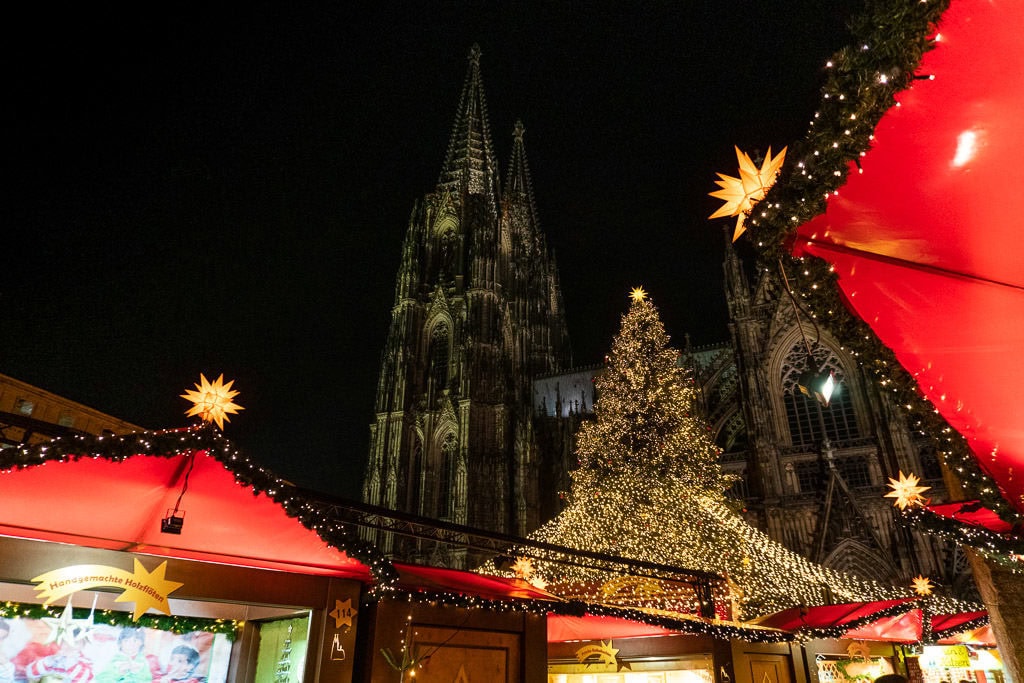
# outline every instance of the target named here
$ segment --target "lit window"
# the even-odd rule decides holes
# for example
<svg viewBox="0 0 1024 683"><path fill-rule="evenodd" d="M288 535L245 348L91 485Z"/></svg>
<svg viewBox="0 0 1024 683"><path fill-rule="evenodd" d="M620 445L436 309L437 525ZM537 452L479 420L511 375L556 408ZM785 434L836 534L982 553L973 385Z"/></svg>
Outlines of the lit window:
<svg viewBox="0 0 1024 683"><path fill-rule="evenodd" d="M810 450L816 448L822 439L821 426L823 421L828 438L836 445L860 437L849 389L845 382L839 391L834 394L828 407L821 407L817 401L804 395L797 386L797 381L806 368L807 353L802 343L797 343L790 351L783 364L782 375L783 398L792 445ZM819 345L814 352L816 370L829 369L833 370L838 381L843 382L843 372L837 356L827 348ZM821 420L817 413L821 409Z"/></svg>
<svg viewBox="0 0 1024 683"><path fill-rule="evenodd" d="M69 411L62 411L58 419L58 425L65 427L73 428L75 420L74 415Z"/></svg>
<svg viewBox="0 0 1024 683"><path fill-rule="evenodd" d="M15 405L15 411L21 414L28 416L32 415L34 408L34 402L23 398L17 398Z"/></svg>

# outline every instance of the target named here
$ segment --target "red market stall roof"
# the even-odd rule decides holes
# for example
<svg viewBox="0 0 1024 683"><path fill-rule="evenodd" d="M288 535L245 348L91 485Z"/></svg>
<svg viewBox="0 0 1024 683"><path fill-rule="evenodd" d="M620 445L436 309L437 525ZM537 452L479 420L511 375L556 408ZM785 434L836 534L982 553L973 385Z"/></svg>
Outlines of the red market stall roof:
<svg viewBox="0 0 1024 683"><path fill-rule="evenodd" d="M1012 529L1011 524L1001 519L995 512L972 502L957 502L929 505L924 509L940 517L954 520L972 526L983 528L998 534L1009 533Z"/></svg>
<svg viewBox="0 0 1024 683"><path fill-rule="evenodd" d="M366 563L332 545L292 514L308 500L291 486L237 453L225 438L208 428L127 435L123 437L85 438L69 444L59 441L0 454L0 488L0 535L120 551L306 574L342 577L371 583L377 580ZM396 573L390 588L401 592L468 596L489 601L528 601L556 602L561 599L521 580L448 569L387 563ZM161 532L161 522L177 506L184 519L180 535ZM332 521L322 516L318 523L327 528ZM291 498L288 506L278 501Z"/></svg>
<svg viewBox="0 0 1024 683"><path fill-rule="evenodd" d="M919 643L923 637L923 613L917 597L891 600L790 608L757 620L757 624L819 637L831 637L903 643ZM978 623L987 621L987 611L975 611L963 613L932 615L930 619L931 633L943 642L969 643L984 645L994 644L990 630Z"/></svg>
<svg viewBox="0 0 1024 683"><path fill-rule="evenodd" d="M1024 4L954 0L942 18L934 49L923 56L915 86L897 96L898 106L890 108L875 128L872 148L862 159L863 174L851 167L848 183L829 199L826 213L800 226L794 253L816 255L834 264L845 300L888 346L949 424L965 437L981 468L995 480L1007 502L1024 513L1024 424L1019 417L1018 392L1024 381L1024 284L1024 236L1018 224L1024 212L1024 194L1014 184L1024 152L1024 130L1019 120L1024 104L1024 49L1018 35L1024 23Z"/></svg>
<svg viewBox="0 0 1024 683"><path fill-rule="evenodd" d="M44 461L36 465L0 472L0 535L159 556L370 581L368 565L329 545L314 531L307 528L270 497L237 482L235 474L206 451L186 451L174 456L136 455L117 461L99 457L88 457L72 461ZM180 495L184 521L180 535L161 533L161 520L174 508Z"/></svg>
<svg viewBox="0 0 1024 683"><path fill-rule="evenodd" d="M619 617L590 615L577 616L549 614L547 621L547 639L549 643L557 642L631 638L657 636L678 635L679 632L666 628L639 622Z"/></svg>
<svg viewBox="0 0 1024 683"><path fill-rule="evenodd" d="M997 643L993 632L991 626L987 624L979 628L962 632L948 637L936 639L936 643L940 645L946 645L967 644L991 647L996 647Z"/></svg>
<svg viewBox="0 0 1024 683"><path fill-rule="evenodd" d="M893 611L904 612L912 607L915 598L901 598L889 600L838 604L821 606L789 608L757 620L758 625L791 631L834 629L856 625L883 613L889 613Z"/></svg>
<svg viewBox="0 0 1024 683"><path fill-rule="evenodd" d="M919 642L922 638L923 632L923 616L920 609L913 609L901 614L886 616L858 627L847 630L843 636L847 638L876 641L907 643Z"/></svg>
<svg viewBox="0 0 1024 683"><path fill-rule="evenodd" d="M465 571L398 563L393 564L399 575L396 589L413 592L441 593L467 595L495 601L518 600L534 600L560 602L561 598L536 587L520 579L486 575Z"/></svg>

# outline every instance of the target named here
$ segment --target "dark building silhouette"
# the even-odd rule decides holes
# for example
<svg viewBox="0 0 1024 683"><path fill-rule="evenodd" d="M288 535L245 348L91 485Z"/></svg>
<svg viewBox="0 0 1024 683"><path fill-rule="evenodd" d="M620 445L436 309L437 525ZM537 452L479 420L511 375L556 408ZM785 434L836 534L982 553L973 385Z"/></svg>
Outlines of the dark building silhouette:
<svg viewBox="0 0 1024 683"><path fill-rule="evenodd" d="M414 206L403 244L386 347L383 351L363 496L366 502L418 515L504 533L525 534L541 523L541 500L552 500L553 492L545 489L545 469L533 429L531 379L543 373L559 372L568 365L570 353L556 265L539 226L524 145L524 128L518 122L513 133L511 160L503 184L493 148L480 70L480 50L473 47L444 164L436 188ZM439 549L385 535L376 539L385 551L415 559L429 553L433 562L460 565L461 557L438 556Z"/></svg>

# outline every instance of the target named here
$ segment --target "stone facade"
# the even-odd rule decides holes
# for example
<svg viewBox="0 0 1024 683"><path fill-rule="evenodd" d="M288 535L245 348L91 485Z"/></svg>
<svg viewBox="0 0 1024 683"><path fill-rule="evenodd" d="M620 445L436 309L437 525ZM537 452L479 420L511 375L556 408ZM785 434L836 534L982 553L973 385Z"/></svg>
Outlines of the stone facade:
<svg viewBox="0 0 1024 683"><path fill-rule="evenodd" d="M760 272L752 286L732 245L727 243L724 268L731 343L688 351L685 359L693 365L706 413L723 451L723 467L742 477L730 494L744 502L747 518L777 541L819 563L880 581L906 585L920 573L957 597L978 599L965 556L958 548L898 524L891 500L884 498L887 482L901 471L921 476L936 503L947 498L940 466L926 439L912 435L900 410L861 371L856 361L827 330L820 327L788 297L779 272ZM797 389L798 378L811 366L813 370L830 369L841 382L839 391L826 408Z"/></svg>
<svg viewBox="0 0 1024 683"><path fill-rule="evenodd" d="M414 206L402 248L390 328L382 357L363 498L366 502L417 515L503 533L524 535L541 523L541 474L548 469L538 450L533 425L531 378L567 367L569 348L556 265L539 227L524 146L524 128L518 123L513 134L511 161L502 184L492 145L480 69L480 51L473 47L443 170L435 189ZM388 536L375 539L386 553L458 567L464 558L436 555L444 550Z"/></svg>

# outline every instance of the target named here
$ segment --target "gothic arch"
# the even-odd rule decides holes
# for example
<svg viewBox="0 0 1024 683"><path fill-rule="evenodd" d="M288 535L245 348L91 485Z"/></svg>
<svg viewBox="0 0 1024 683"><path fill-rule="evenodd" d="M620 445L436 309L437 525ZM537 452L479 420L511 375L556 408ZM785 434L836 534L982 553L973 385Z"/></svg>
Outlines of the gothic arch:
<svg viewBox="0 0 1024 683"><path fill-rule="evenodd" d="M805 340L817 339L817 343L811 342L810 346L818 367L826 366L834 370L841 383L841 391L828 409L827 426L830 432L840 433L850 438L869 433L870 426L867 421L868 411L855 362L841 350L836 342L823 332L819 336L818 331L804 327L801 334L801 325L791 325L776 337L771 346L765 371L769 389L768 393L773 405L772 413L777 431L790 446L808 446L810 435L820 432L815 420L807 416L794 417L793 411L810 410L811 402L804 408L802 398L795 386L795 380L806 367L801 359L806 355ZM805 421L808 428L794 435L794 430Z"/></svg>
<svg viewBox="0 0 1024 683"><path fill-rule="evenodd" d="M873 580L886 584L892 583L897 574L896 567L888 560L870 547L855 539L847 538L840 541L831 551L822 564L827 567L835 570L854 574L862 578Z"/></svg>

